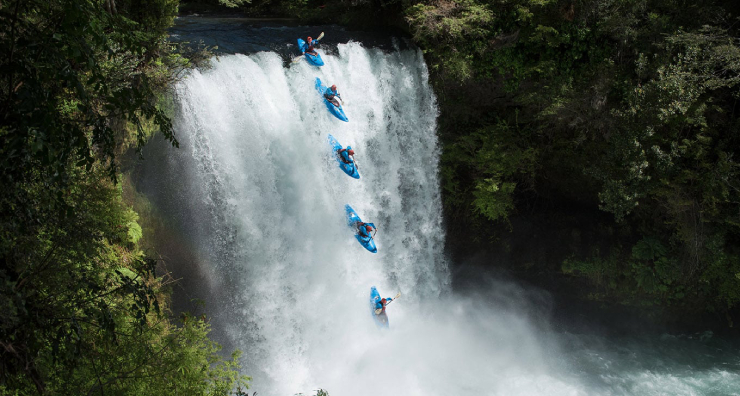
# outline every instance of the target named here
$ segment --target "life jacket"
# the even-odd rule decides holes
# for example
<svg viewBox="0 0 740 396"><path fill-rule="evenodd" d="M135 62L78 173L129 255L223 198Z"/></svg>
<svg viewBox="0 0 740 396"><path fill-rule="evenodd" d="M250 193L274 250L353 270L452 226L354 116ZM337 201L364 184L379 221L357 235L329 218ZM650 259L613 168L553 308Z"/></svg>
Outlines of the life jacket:
<svg viewBox="0 0 740 396"><path fill-rule="evenodd" d="M339 95L338 91L333 91L329 86L324 92L324 97L331 101L335 96L339 96Z"/></svg>
<svg viewBox="0 0 740 396"><path fill-rule="evenodd" d="M372 231L368 231L366 228L366 223L362 222L358 222L357 225L357 229L358 235L364 238L373 238Z"/></svg>
<svg viewBox="0 0 740 396"><path fill-rule="evenodd" d="M346 164L350 164L354 163L350 160L349 159L349 153L346 159L342 154L343 153L347 151L347 149L343 148L338 150L339 157L342 161L342 162Z"/></svg>

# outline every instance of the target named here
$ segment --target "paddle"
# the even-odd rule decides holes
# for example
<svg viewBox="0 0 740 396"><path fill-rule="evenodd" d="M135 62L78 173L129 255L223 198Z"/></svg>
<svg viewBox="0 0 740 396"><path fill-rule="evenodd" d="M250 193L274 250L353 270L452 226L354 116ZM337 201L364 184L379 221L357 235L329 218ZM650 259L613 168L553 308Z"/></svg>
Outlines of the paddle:
<svg viewBox="0 0 740 396"><path fill-rule="evenodd" d="M303 53L302 55L293 58L293 59L291 63L296 63L301 60L304 56ZM324 36L324 32L321 32L317 39L314 41L318 41L321 40Z"/></svg>
<svg viewBox="0 0 740 396"><path fill-rule="evenodd" d="M401 293L399 291L396 296L392 299L392 301L387 303L386 306L393 302L394 301L401 296ZM375 310L375 314L378 315L382 313L382 308L379 308Z"/></svg>

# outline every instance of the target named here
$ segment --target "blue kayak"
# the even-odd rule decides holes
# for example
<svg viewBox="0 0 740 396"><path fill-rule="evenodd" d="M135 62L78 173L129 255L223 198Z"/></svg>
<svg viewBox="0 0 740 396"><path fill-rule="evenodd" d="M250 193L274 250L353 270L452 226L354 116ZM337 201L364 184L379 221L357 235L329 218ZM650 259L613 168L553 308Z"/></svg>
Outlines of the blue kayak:
<svg viewBox="0 0 740 396"><path fill-rule="evenodd" d="M321 80L317 76L315 84L316 89L319 93L324 101L327 108L334 116L343 121L348 122L348 119L345 114L342 106L337 107L326 99L324 96L324 92L326 91L327 87L322 84Z"/></svg>
<svg viewBox="0 0 740 396"><path fill-rule="evenodd" d="M376 323L379 327L383 327L388 328L389 324L388 318L386 312L384 311L379 315L375 314L376 305L381 299L381 297L375 286L372 285L370 295L370 307L371 313Z"/></svg>
<svg viewBox="0 0 740 396"><path fill-rule="evenodd" d="M343 148L341 144L329 133L328 138L329 144L332 146L332 150L334 154L335 158L338 163L340 168L348 175L356 179L360 178L356 164L353 162L349 164L345 163L342 159L338 151Z"/></svg>
<svg viewBox="0 0 740 396"><path fill-rule="evenodd" d="M317 55L313 55L305 52L308 48L307 43L303 40L299 38L297 41L298 42L298 46L300 50L304 55L308 63L315 66L323 66L324 63L319 53L317 51ZM314 40L314 42L318 43L318 40Z"/></svg>
<svg viewBox="0 0 740 396"><path fill-rule="evenodd" d="M348 226L352 228L355 232L355 236L359 243L369 251L373 253L377 253L377 248L373 239L374 238L369 238L365 239L358 234L356 223L357 223L362 221L355 211L353 210L351 206L347 204L345 207L347 218L347 222ZM375 228L377 227L372 223L365 223Z"/></svg>

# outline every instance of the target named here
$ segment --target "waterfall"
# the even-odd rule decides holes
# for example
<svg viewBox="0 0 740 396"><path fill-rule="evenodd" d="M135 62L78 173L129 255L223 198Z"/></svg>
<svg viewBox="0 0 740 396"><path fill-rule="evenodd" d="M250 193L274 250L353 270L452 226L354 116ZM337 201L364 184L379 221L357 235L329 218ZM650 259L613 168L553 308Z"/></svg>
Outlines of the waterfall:
<svg viewBox="0 0 740 396"><path fill-rule="evenodd" d="M165 151L158 165L169 206L176 212L198 262L201 282L216 296L205 309L214 316L226 344L244 350L245 373L253 377L252 386L261 395L287 396L324 387L333 395L465 395L533 393L580 394L562 376L550 355L557 348L537 333L530 317L510 309L498 309L489 297L451 297L449 268L444 256L444 233L438 175L439 149L436 134L437 107L420 50L380 51L351 42L339 45L335 55L324 54L326 66L317 69L303 61L286 66L278 53L221 56L208 71L194 72L177 87L175 125L181 149ZM376 223L378 254L372 254L359 245L345 221L344 204L350 204L365 221ZM327 133L355 149L361 176L358 181L345 175L337 166L327 142ZM385 298L402 291L402 297L389 306L390 330L377 329L368 308L369 290L374 284ZM327 85L336 84L345 102L348 124L331 116L313 86L317 76ZM491 288L506 299L517 291L510 285Z"/></svg>

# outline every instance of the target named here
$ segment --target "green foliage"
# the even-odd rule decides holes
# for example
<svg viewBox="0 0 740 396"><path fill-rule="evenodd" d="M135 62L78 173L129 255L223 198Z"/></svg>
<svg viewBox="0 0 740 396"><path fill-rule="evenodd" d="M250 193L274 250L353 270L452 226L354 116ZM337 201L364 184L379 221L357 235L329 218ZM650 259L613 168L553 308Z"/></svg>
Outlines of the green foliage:
<svg viewBox="0 0 740 396"><path fill-rule="evenodd" d="M63 199L75 211L72 217L48 209L44 216L46 222L35 225L33 234L16 235L3 241L1 246L7 258L22 258L4 269L0 289L1 322L0 335L3 341L2 380L8 389L15 389L23 394L36 391L54 394L83 394L90 393L143 395L180 394L227 395L235 385L246 385L247 378L239 374L238 354L225 361L219 357L217 345L208 339L209 325L204 321L186 315L180 328L171 323L163 309L163 296L158 278L154 277L155 261L145 258L135 247L130 235L141 230L135 225L136 215L121 199L121 189L110 182L103 167L94 165L90 171L78 170L70 174L71 187ZM28 185L25 189L29 197L43 207L46 190Z"/></svg>
<svg viewBox="0 0 740 396"><path fill-rule="evenodd" d="M632 249L632 257L637 260L655 260L664 257L666 253L666 248L661 244L659 240L652 238L642 238Z"/></svg>
<svg viewBox="0 0 740 396"><path fill-rule="evenodd" d="M708 240L706 247L708 251L707 264L700 277L703 287L703 293L708 294L713 299L711 307L713 311L721 313L728 309L740 304L740 256L729 252L726 246L726 242L724 237L720 235L715 235Z"/></svg>
<svg viewBox="0 0 740 396"><path fill-rule="evenodd" d="M526 186L534 176L537 151L526 147L528 132L509 126L504 120L491 127L478 130L471 134L462 136L454 143L448 145L442 159L446 166L443 175L443 187L447 193L447 200L451 203L472 205L475 212L483 215L491 220L506 219L510 210L514 207L513 195L517 186L521 181ZM472 174L481 177L470 190L464 189L460 182L460 173ZM473 200L468 199L471 193Z"/></svg>
<svg viewBox="0 0 740 396"><path fill-rule="evenodd" d="M442 75L462 80L474 78L491 78L498 75L505 76L508 90L513 93L524 79L566 74L571 76L578 72L579 66L603 55L604 50L596 46L595 36L590 28L574 23L555 21L550 18L537 18L538 15L557 13L557 4L553 1L532 1L528 0L483 2L471 0L437 2L433 5L416 4L406 10L407 20L416 41L421 44L434 69Z"/></svg>
<svg viewBox="0 0 740 396"><path fill-rule="evenodd" d="M145 70L157 55L164 30L171 23L177 3L171 0L153 0L137 4L148 12L144 13L137 7L135 15L126 16L108 11L97 0L74 1L70 0L44 1L4 1L0 7L0 47L5 50L0 62L6 77L0 87L0 99L3 123L7 132L0 136L0 179L5 184L26 181L34 168L48 174L57 182L64 182L69 161L88 168L98 158L109 163L112 178L115 174L114 151L116 146L115 132L108 120L114 118L133 123L139 131L139 141L143 145L142 119L152 119L166 137L176 144L170 121L154 103L156 83ZM173 14L155 23L154 16L164 17L168 12Z"/></svg>
<svg viewBox="0 0 740 396"><path fill-rule="evenodd" d="M127 234L128 237L127 240L132 243L137 243L142 236L142 229L140 225L136 221L136 217L126 224L128 229ZM131 212L134 213L136 212Z"/></svg>
<svg viewBox="0 0 740 396"><path fill-rule="evenodd" d="M251 3L251 0L218 0L220 4L221 4L225 6L233 8L245 5Z"/></svg>
<svg viewBox="0 0 740 396"><path fill-rule="evenodd" d="M607 286L608 289L614 289L616 286L615 279L618 275L619 271L619 258L617 254L613 253L606 258L600 257L597 250L593 257L588 260L578 260L571 258L564 260L561 270L566 274L584 276L590 279L596 286Z"/></svg>
<svg viewBox="0 0 740 396"><path fill-rule="evenodd" d="M180 0L181 8L187 12L233 12L237 10L241 13L246 15L258 17L297 17L306 21L322 14L327 14L324 11L328 8L343 7L344 8L355 6L355 1L351 5L341 1L331 0L321 3L322 8L319 8L317 3L306 0ZM318 18L322 23L327 23L328 19L324 18Z"/></svg>
<svg viewBox="0 0 740 396"><path fill-rule="evenodd" d="M417 40L428 40L452 42L463 39L473 37L477 38L484 37L487 33L486 27L493 21L493 14L485 5L481 5L471 0L463 0L461 1L444 1L431 5L418 4L409 8L407 12L410 25L414 28L414 35Z"/></svg>
<svg viewBox="0 0 740 396"><path fill-rule="evenodd" d="M432 5L420 4L410 7L407 11L407 20L412 29L415 40L423 45L425 52L439 60L437 67L441 66L450 73L453 77L465 79L470 78L472 74L472 62L475 52L467 50L480 42L469 40L482 40L488 35L488 28L494 19L494 13L485 6L471 0L462 1L441 1ZM466 51L457 49L464 46Z"/></svg>
<svg viewBox="0 0 740 396"><path fill-rule="evenodd" d="M729 151L736 139L721 132L728 121L726 117L727 108L721 103L737 94L740 49L737 39L732 39L722 30L705 27L694 33L680 32L669 37L665 45L666 55L673 55L666 63L656 62L654 75L646 81L638 82L627 98L626 108L612 111L623 127L610 142L609 161L595 167L594 174L604 182L605 189L600 194L604 209L612 212L620 219L628 215L641 199L655 195L664 195L665 186L681 186L689 180L700 180L721 164L712 165L719 158L732 177L735 163L727 164ZM700 190L688 192L691 197L719 192L723 196L703 197L718 202L728 199L729 191L720 185L706 186ZM638 69L646 69L646 56L640 55L637 61Z"/></svg>
<svg viewBox="0 0 740 396"><path fill-rule="evenodd" d="M699 269L681 264L680 258L669 256L672 252L660 241L653 237L646 237L637 242L631 249L631 256L623 256L617 248L607 257L602 257L597 250L588 260L568 259L563 262L562 269L564 273L588 278L593 284L604 289L605 293L600 298L613 298L617 296L624 301L637 305L677 306L689 312L702 311L723 312L740 302L740 279L736 276L740 266L740 257L727 253L723 238L718 235L713 235L706 247L707 263L706 267ZM692 272L697 270L701 272L699 283L693 280L695 276Z"/></svg>
<svg viewBox="0 0 740 396"><path fill-rule="evenodd" d="M740 36L733 21L739 8L733 2L717 0L691 7L666 0L634 1L587 1L469 0L416 3L406 7L406 20L416 42L423 48L442 104L441 134L444 145L441 174L447 213L495 222L529 210L520 210L530 202L595 206L613 215L613 224L602 224L624 230L617 239L602 242L609 247L607 257L594 253L589 259L570 258L563 263L562 271L589 279L603 296L638 305L689 306L695 311L730 311L738 308L734 245L740 240L738 151L740 122L736 104L740 94Z"/></svg>
<svg viewBox="0 0 740 396"><path fill-rule="evenodd" d="M122 200L122 188L116 184L116 156L132 145L140 147L157 130L176 145L170 120L161 105L167 89L193 62L179 54L164 39L177 11L177 0L32 0L0 2L0 180L0 315L0 391L4 394L125 394L140 395L183 394L228 395L234 386L246 386L247 378L239 374L238 354L227 360L220 359L217 345L208 339L209 326L203 319L184 320L180 327L167 315L167 294L155 273L156 261L143 255L138 247L143 233L137 214Z"/></svg>
<svg viewBox="0 0 740 396"><path fill-rule="evenodd" d="M485 216L491 220L496 220L507 217L510 210L514 207L512 195L515 189L516 184L512 182L500 182L490 178L478 182L473 193L474 199L473 203L476 212Z"/></svg>
<svg viewBox="0 0 740 396"><path fill-rule="evenodd" d="M631 272L636 282L637 288L649 294L664 293L668 292L671 284L679 279L679 272L676 267L678 262L665 256L667 252L667 250L658 239L646 237L639 241L632 249L632 255Z"/></svg>

